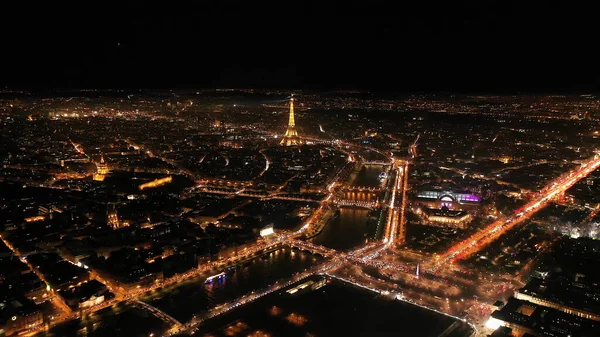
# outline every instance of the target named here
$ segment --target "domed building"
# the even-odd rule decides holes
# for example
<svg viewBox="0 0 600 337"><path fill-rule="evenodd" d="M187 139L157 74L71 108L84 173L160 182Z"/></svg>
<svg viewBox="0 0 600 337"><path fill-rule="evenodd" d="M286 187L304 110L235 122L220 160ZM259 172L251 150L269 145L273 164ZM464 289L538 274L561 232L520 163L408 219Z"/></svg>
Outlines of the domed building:
<svg viewBox="0 0 600 337"><path fill-rule="evenodd" d="M415 203L431 208L441 208L445 206L452 210L465 210L477 208L481 203L481 197L478 196L469 191L461 190L455 186L447 185L441 186L430 186L421 188L416 194Z"/></svg>
<svg viewBox="0 0 600 337"><path fill-rule="evenodd" d="M97 181L103 181L105 177L109 172L109 168L104 159L103 155L101 155L101 159L99 163L96 163L97 172L93 175L93 179Z"/></svg>

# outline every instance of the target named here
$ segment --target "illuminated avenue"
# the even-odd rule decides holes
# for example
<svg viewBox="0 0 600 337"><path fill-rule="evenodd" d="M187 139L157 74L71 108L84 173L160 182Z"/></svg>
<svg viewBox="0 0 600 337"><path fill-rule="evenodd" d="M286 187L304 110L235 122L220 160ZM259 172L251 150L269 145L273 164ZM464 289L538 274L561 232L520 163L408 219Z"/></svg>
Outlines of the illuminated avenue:
<svg viewBox="0 0 600 337"><path fill-rule="evenodd" d="M558 178L542 190L539 197L522 207L520 211L514 216L494 222L484 229L454 246L441 256L436 258L435 264L440 265L445 264L450 260L461 259L474 253L497 238L508 230L518 225L546 206L553 198L569 189L576 183L600 167L600 157L596 155L592 159L582 164L577 170L569 172Z"/></svg>
<svg viewBox="0 0 600 337"><path fill-rule="evenodd" d="M569 160L534 159L509 155L512 146L509 137L525 149L565 150L550 147L560 144L553 138L539 143L517 128L523 120L533 124L543 117L514 114L510 130L503 126L478 134L481 153L468 146L452 157L446 153L458 147L458 131L448 126L432 131L415 116L406 120L415 129L395 134L392 126L373 126L369 119L353 113L309 121L310 109L352 106L401 106L400 102L358 101L343 94L332 100L312 94L290 96L283 91L261 106L205 103L199 92L183 94L175 101L143 96L133 105L147 107L133 111L107 98L76 103L57 98L58 109L48 107L47 117L31 114L26 103L20 103L22 117L5 118L4 127L30 130L17 140L25 144L4 160L2 183L9 189L21 189L22 199L7 199L20 216L6 216L1 258L36 278L40 287L22 292L18 300L31 302L31 313L15 311L3 330L27 336L51 334L78 320L82 322L129 305L150 314L169 328L153 330L147 334L168 336L204 333L203 326L251 304L257 305L302 283L339 283L416 307L453 322L440 329L441 336L456 331L468 336L486 336L502 326L523 330L494 312L497 300L515 301L510 294L525 286L547 252L560 243L560 235L539 234L534 225L559 233L564 229L547 227L547 220L535 218L555 204L570 210L586 210L584 226L593 226L600 205L576 200L583 193L571 192L594 177L600 164L596 148L568 145ZM180 314L160 301L163 296L192 284L202 288L221 287L234 274L281 252L313 257L314 264L273 279L265 278L259 286L189 315ZM57 156L57 162L44 168L26 159L48 124L73 135L53 140L54 133L44 136L43 152ZM401 103L410 107L425 106L456 119L465 113L450 102L412 98ZM533 167L550 171L535 182L520 176ZM512 108L511 98L498 102L498 97L481 98ZM507 261L512 256L521 256L520 246L530 261ZM128 124L149 126L150 131L138 133ZM28 195L30 190L49 194L39 200ZM565 108L574 102L559 100L554 105ZM350 126L343 130L337 118L344 118ZM151 113L166 104L167 114ZM558 120L567 125L575 119L568 116ZM594 228L578 232L594 237ZM263 114L279 116L276 124ZM84 131L96 134L98 138L81 136ZM282 135L282 121L287 119L287 131ZM596 317L582 309L580 317ZM530 133L543 133L543 129L531 128ZM89 129L88 122L97 123L97 129ZM333 135L323 132L340 127ZM586 135L595 139L597 130ZM499 153L488 154L495 147Z"/></svg>

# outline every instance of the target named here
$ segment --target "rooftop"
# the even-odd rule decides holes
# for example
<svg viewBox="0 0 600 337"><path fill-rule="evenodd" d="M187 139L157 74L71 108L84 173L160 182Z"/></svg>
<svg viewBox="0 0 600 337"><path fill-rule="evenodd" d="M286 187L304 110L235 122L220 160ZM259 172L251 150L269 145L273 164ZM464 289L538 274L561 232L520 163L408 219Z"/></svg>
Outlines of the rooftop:
<svg viewBox="0 0 600 337"><path fill-rule="evenodd" d="M586 288L580 287L578 283L572 282L564 278L560 277L553 280L534 278L522 288L518 292L528 295L554 302L570 307L585 310L593 313L600 314L600 290L597 286Z"/></svg>
<svg viewBox="0 0 600 337"><path fill-rule="evenodd" d="M532 303L514 298L510 298L507 303L503 308L492 313L492 317L514 325L519 326L526 330L528 329L532 332L538 333L543 336L565 336L569 335L572 337L597 336L596 332L600 329L600 323L590 320L568 314L555 309L537 305Z"/></svg>

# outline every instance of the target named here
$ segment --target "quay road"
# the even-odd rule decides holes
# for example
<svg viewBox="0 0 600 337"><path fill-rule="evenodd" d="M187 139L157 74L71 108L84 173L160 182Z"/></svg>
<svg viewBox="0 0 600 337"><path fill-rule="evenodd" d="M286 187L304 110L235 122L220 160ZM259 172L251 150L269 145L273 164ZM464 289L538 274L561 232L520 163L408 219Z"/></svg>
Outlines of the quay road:
<svg viewBox="0 0 600 337"><path fill-rule="evenodd" d="M569 189L576 183L600 167L600 157L597 153L593 158L582 164L578 169L568 172L552 182L541 191L540 195L524 206L522 211L511 217L499 220L494 222L475 234L453 246L445 253L436 257L430 267L434 271L441 266L449 262L453 262L457 260L463 259L478 251L509 230L522 223L547 205L553 198Z"/></svg>
<svg viewBox="0 0 600 337"><path fill-rule="evenodd" d="M393 245L397 243L403 243L405 234L404 224L404 217L406 205L406 193L408 177L408 161L395 160L393 165L393 169L396 170L395 175L395 180L392 186L390 201L388 207L388 215L384 232L383 245L372 251L368 255L361 257L364 263L378 256L384 251L388 249ZM398 194L402 200L399 208L396 206Z"/></svg>
<svg viewBox="0 0 600 337"><path fill-rule="evenodd" d="M205 187L201 187L201 191L206 193L219 194L231 196L238 196L256 198L260 198L265 200L274 199L281 200L298 201L317 202L321 202L321 200L306 198L288 197L284 195L272 194L267 194L269 195L248 192L244 192L244 188L236 191L227 191L221 190L217 188Z"/></svg>
<svg viewBox="0 0 600 337"><path fill-rule="evenodd" d="M400 208L399 212L400 216L397 243L401 244L405 243L406 237L406 216L405 218L406 212L407 199L408 181L408 162L403 162L403 168L399 168L400 173L402 173L403 177L402 195L402 199Z"/></svg>

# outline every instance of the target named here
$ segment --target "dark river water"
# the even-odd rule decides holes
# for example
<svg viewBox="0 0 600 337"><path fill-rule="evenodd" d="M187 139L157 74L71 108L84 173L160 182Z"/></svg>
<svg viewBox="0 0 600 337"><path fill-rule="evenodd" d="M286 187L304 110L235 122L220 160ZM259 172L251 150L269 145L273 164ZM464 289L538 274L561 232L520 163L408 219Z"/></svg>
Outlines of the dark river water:
<svg viewBox="0 0 600 337"><path fill-rule="evenodd" d="M295 249L283 248L261 257L251 260L232 271L226 272L226 277L205 285L206 275L175 286L165 288L154 293L142 300L166 312L181 322L185 322L196 314L204 312L220 304L231 301L236 298L255 290L265 288L273 284L277 280L288 278L295 273L304 271L320 261L320 257Z"/></svg>
<svg viewBox="0 0 600 337"><path fill-rule="evenodd" d="M314 243L338 250L347 250L365 243L371 230L369 226L369 210L364 208L348 207L341 207L339 216L330 220L325 226L319 235L312 239Z"/></svg>
<svg viewBox="0 0 600 337"><path fill-rule="evenodd" d="M452 333L447 335L454 337L467 337L473 332L467 325L454 319L407 303L379 296L371 292L353 287L335 280L318 290L302 290L292 295L284 291L278 294L272 294L263 299L203 324L196 335L217 337L236 336L278 336L295 337L318 336L368 336L437 337L452 326Z"/></svg>
<svg viewBox="0 0 600 337"><path fill-rule="evenodd" d="M379 178L380 174L385 170L386 166L380 165L364 165L353 182L352 183L353 186L378 187L380 187L382 184Z"/></svg>
<svg viewBox="0 0 600 337"><path fill-rule="evenodd" d="M226 271L226 276L220 280L205 285L205 279L212 274L202 275L196 278L152 292L140 300L150 304L165 312L181 322L184 323L196 314L202 313L220 304L231 301L254 290L258 290L270 286L277 280L284 280L321 262L322 258L309 253L286 247L254 259L238 266L233 270ZM122 304L95 313L88 317L62 324L52 329L44 335L55 337L83 336L98 337L148 337L152 332L155 336L159 336L170 327L160 319L141 309L131 304Z"/></svg>

